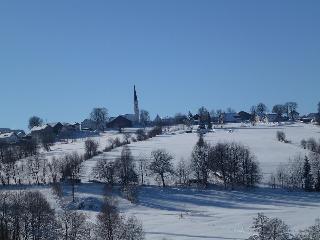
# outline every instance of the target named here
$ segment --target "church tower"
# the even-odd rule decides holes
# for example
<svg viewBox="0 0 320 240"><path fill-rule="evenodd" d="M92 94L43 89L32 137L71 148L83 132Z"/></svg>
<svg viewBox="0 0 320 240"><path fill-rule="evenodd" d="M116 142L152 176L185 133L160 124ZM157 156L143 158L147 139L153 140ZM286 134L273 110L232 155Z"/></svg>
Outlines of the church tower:
<svg viewBox="0 0 320 240"><path fill-rule="evenodd" d="M140 118L139 114L139 111L138 100L136 91L135 86L134 84L134 111L135 119L136 123L139 123L140 121L139 116Z"/></svg>

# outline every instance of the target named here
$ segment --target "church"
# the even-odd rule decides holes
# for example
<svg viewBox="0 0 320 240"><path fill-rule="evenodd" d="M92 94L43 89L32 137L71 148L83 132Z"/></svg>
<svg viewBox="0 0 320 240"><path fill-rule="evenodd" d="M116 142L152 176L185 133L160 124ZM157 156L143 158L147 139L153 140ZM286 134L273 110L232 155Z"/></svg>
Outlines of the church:
<svg viewBox="0 0 320 240"><path fill-rule="evenodd" d="M134 97L133 102L134 112L133 114L129 114L119 115L118 117L112 118L110 120L106 125L107 128L117 129L121 128L125 128L130 127L139 126L140 122L140 117L138 99L136 89L134 84Z"/></svg>

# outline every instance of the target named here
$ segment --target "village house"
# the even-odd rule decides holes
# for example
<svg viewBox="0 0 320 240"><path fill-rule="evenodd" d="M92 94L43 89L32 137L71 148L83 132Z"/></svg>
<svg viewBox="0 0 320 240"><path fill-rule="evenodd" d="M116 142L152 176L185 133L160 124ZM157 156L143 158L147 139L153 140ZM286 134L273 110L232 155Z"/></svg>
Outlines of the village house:
<svg viewBox="0 0 320 240"><path fill-rule="evenodd" d="M12 132L8 133L4 133L0 134L0 142L9 144L13 144L19 142L20 139L19 138L16 133Z"/></svg>
<svg viewBox="0 0 320 240"><path fill-rule="evenodd" d="M82 131L91 131L96 130L96 126L95 122L90 119L85 119L85 120L81 122L81 127L80 127Z"/></svg>
<svg viewBox="0 0 320 240"><path fill-rule="evenodd" d="M111 121L106 124L106 126L107 128L116 129L132 127L133 126L133 122L128 119L125 117L120 115L120 116L117 117L112 119Z"/></svg>
<svg viewBox="0 0 320 240"><path fill-rule="evenodd" d="M50 125L52 127L53 131L54 134L57 135L60 133L63 127L63 124L60 122L57 122L53 123L48 123L48 125Z"/></svg>
<svg viewBox="0 0 320 240"><path fill-rule="evenodd" d="M31 129L31 133L30 133L32 137L33 138L38 139L38 140L42 138L40 137L47 135L47 136L54 135L53 129L49 124L45 124L41 126L36 126Z"/></svg>

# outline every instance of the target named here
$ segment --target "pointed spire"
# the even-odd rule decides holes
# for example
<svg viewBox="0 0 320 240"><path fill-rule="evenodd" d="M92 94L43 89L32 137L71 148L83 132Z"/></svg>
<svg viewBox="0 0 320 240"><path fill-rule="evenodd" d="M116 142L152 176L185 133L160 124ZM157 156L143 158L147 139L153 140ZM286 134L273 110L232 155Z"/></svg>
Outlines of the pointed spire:
<svg viewBox="0 0 320 240"><path fill-rule="evenodd" d="M134 84L134 101L137 101L137 96L135 86Z"/></svg>

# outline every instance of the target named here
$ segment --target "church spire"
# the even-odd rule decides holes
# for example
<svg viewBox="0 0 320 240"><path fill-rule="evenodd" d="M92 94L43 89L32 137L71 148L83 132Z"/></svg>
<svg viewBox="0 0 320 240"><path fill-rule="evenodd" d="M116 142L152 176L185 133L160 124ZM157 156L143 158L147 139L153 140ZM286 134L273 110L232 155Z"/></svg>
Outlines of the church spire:
<svg viewBox="0 0 320 240"><path fill-rule="evenodd" d="M138 123L139 123L139 111L138 100L135 86L134 84L134 108L135 122Z"/></svg>
<svg viewBox="0 0 320 240"><path fill-rule="evenodd" d="M134 101L137 101L137 97L135 85L134 86Z"/></svg>

